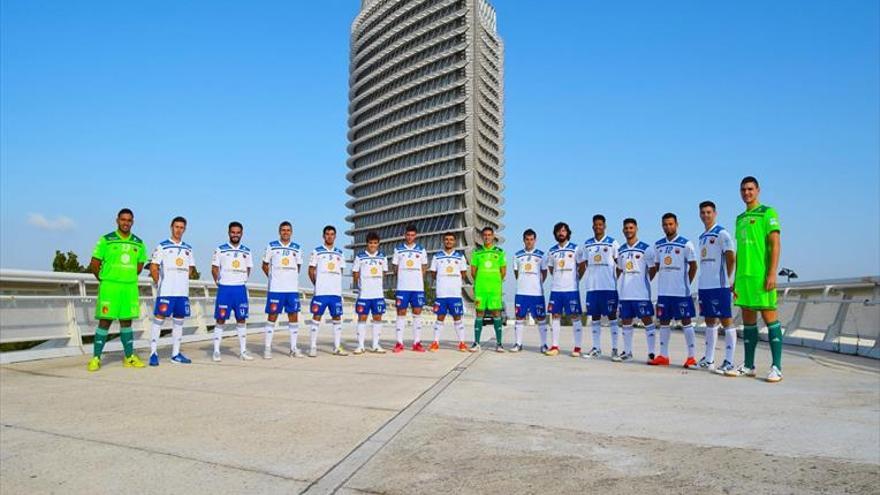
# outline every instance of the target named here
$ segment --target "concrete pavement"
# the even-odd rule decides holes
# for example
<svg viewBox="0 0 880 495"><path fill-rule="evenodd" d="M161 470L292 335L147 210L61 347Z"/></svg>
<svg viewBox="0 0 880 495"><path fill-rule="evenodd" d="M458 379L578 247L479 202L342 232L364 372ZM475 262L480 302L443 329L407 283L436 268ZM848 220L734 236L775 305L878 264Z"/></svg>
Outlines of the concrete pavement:
<svg viewBox="0 0 880 495"><path fill-rule="evenodd" d="M535 328L527 328L527 352L519 354L459 354L448 341L440 353L335 357L323 351L317 359L290 359L281 353L287 345L286 334L277 333L273 360L260 358L262 337L252 335L249 347L257 360L246 363L236 360L237 340L226 338L223 363L210 362L210 341L183 346L195 363L188 366L169 364L167 348L159 349L164 359L159 368L122 369L119 354L105 356L105 368L96 374L85 372L86 358L67 358L0 366L0 491L4 493L99 493L131 489L160 493L183 490L189 493L562 493L593 491L627 493L652 489L709 493L876 493L880 482L880 370L876 361L790 347L785 354L785 381L774 385L754 379L730 379L703 372L644 366L644 334L636 330L636 362L623 364L538 354ZM674 333L671 349L674 364L684 360L682 334ZM762 343L758 353L759 371L766 375L769 351ZM570 329L563 329L563 349L570 348Z"/></svg>

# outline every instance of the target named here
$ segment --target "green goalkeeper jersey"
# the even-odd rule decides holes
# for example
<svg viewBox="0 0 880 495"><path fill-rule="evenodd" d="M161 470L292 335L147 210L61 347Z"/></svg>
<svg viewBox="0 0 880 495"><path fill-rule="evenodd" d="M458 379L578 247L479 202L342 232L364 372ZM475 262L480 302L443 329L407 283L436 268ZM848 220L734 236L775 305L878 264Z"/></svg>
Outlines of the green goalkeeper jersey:
<svg viewBox="0 0 880 495"><path fill-rule="evenodd" d="M770 233L781 230L778 214L775 209L764 205L760 205L737 216L735 234L737 245L737 251L736 278L745 277L762 277L766 276L769 259L769 251L767 243L767 238Z"/></svg>
<svg viewBox="0 0 880 495"><path fill-rule="evenodd" d="M128 237L123 237L117 230L101 237L93 250L92 257L102 262L99 277L101 281L128 283L136 283L138 278L137 264L146 263L147 257L146 246L140 238L131 233Z"/></svg>
<svg viewBox="0 0 880 495"><path fill-rule="evenodd" d="M500 284L502 283L501 269L506 266L506 257L504 251L495 245L489 248L482 247L473 251L471 265L476 267L475 285Z"/></svg>

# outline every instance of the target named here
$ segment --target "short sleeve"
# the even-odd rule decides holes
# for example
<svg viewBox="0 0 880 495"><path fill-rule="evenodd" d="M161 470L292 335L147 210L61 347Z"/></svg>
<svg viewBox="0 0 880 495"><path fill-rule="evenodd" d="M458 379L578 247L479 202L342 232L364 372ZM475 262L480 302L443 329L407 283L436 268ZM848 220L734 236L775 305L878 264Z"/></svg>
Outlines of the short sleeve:
<svg viewBox="0 0 880 495"><path fill-rule="evenodd" d="M361 265L359 257L355 257L352 266L352 272L355 273L359 273L360 269L360 265Z"/></svg>
<svg viewBox="0 0 880 495"><path fill-rule="evenodd" d="M389 270L388 260L383 255L383 258L381 260L381 266L383 270L383 272L388 272Z"/></svg>
<svg viewBox="0 0 880 495"><path fill-rule="evenodd" d="M722 251L726 252L728 251L735 252L735 246L733 241L728 231L726 230L722 230L719 235L721 241L721 245Z"/></svg>
<svg viewBox="0 0 880 495"><path fill-rule="evenodd" d="M691 262L696 260L696 256L694 246L692 242L688 241L686 244L685 248L686 254L686 258L685 256L686 261Z"/></svg>
<svg viewBox="0 0 880 495"><path fill-rule="evenodd" d="M220 249L216 248L213 253L211 263L212 266L220 267Z"/></svg>
<svg viewBox="0 0 880 495"><path fill-rule="evenodd" d="M188 260L189 266L193 267L197 265L196 264L192 250L193 249L188 249L189 254L188 255Z"/></svg>
<svg viewBox="0 0 880 495"><path fill-rule="evenodd" d="M303 261L302 251L301 250L297 250L295 251L296 255L295 256L296 260L296 264L300 266L302 265Z"/></svg>
<svg viewBox="0 0 880 495"><path fill-rule="evenodd" d="M422 263L421 263L423 266L427 266L428 264L428 256L426 250L423 249L421 252L422 254Z"/></svg>
<svg viewBox="0 0 880 495"><path fill-rule="evenodd" d="M339 252L340 258L339 264L340 266L340 271L344 270L346 266L346 264L345 257L340 253Z"/></svg>
<svg viewBox="0 0 880 495"><path fill-rule="evenodd" d="M252 254L246 257L247 260L246 265L247 268L253 268L253 258Z"/></svg>
<svg viewBox="0 0 880 495"><path fill-rule="evenodd" d="M92 253L92 257L99 260L103 260L105 256L106 250L106 242L104 237L100 237L94 248Z"/></svg>
<svg viewBox="0 0 880 495"><path fill-rule="evenodd" d="M141 264L145 264L148 260L147 249L146 245L142 242L139 243L138 252L137 263Z"/></svg>
<svg viewBox="0 0 880 495"><path fill-rule="evenodd" d="M469 265L468 261L466 257L462 255L460 262L461 267L460 271L466 271L469 269Z"/></svg>
<svg viewBox="0 0 880 495"><path fill-rule="evenodd" d="M310 255L309 262L309 266L312 267L316 267L318 263L318 256L316 251L313 251Z"/></svg>
<svg viewBox="0 0 880 495"><path fill-rule="evenodd" d="M651 263L653 265L658 265L659 263L659 253L658 253L656 245L650 247L649 248L646 252L646 254L650 253Z"/></svg>
<svg viewBox="0 0 880 495"><path fill-rule="evenodd" d="M549 267L550 263L551 253L547 253L542 259L541 262L541 266L542 270L547 270Z"/></svg>
<svg viewBox="0 0 880 495"><path fill-rule="evenodd" d="M616 241L616 240L612 242L612 258L617 259L619 255L619 249L620 245L618 241Z"/></svg>
<svg viewBox="0 0 880 495"><path fill-rule="evenodd" d="M507 266L506 255L507 254L502 251L501 250L500 257L500 261L499 266L501 267L505 267Z"/></svg>
<svg viewBox="0 0 880 495"><path fill-rule="evenodd" d="M158 245L153 251L151 255L151 263L157 265L161 265L162 259L162 250L161 245Z"/></svg>
<svg viewBox="0 0 880 495"><path fill-rule="evenodd" d="M580 263L586 261L586 257L585 253L584 246L579 246L576 248L575 255L575 259L576 263Z"/></svg>
<svg viewBox="0 0 880 495"><path fill-rule="evenodd" d="M437 260L437 255L435 255L432 259L430 264L429 271L436 272L438 271Z"/></svg>
<svg viewBox="0 0 880 495"><path fill-rule="evenodd" d="M781 231L781 227L779 219L778 214L774 208L767 208L764 216L765 226L764 224L766 234L776 231Z"/></svg>
<svg viewBox="0 0 880 495"><path fill-rule="evenodd" d="M262 262L265 263L269 264L271 261L271 248L267 246L263 257Z"/></svg>
<svg viewBox="0 0 880 495"><path fill-rule="evenodd" d="M392 264L395 265L399 265L399 253L396 248L393 252L392 259Z"/></svg>

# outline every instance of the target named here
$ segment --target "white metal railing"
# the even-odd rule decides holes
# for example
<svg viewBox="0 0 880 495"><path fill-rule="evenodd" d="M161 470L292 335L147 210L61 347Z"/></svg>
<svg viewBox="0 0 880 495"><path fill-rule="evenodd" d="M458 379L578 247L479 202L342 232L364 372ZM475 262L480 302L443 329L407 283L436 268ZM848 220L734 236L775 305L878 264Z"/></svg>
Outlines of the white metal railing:
<svg viewBox="0 0 880 495"><path fill-rule="evenodd" d="M93 336L97 323L93 315L98 283L91 274L80 274L0 269L0 345L24 342L42 342L26 350L2 352L0 363L88 353L82 341ZM780 285L779 294L779 317L784 329L786 343L876 358L880 358L880 277L855 278ZM185 320L184 343L210 339L213 326L213 304L216 285L212 282L192 281L190 285L191 317ZM139 280L141 317L133 323L137 347L147 346L155 289L149 278L144 277ZM264 312L267 285L253 283L248 285L252 310L248 322L248 332L260 332L267 321ZM349 323L354 315L355 293L344 293L345 321ZM305 308L313 291L305 287L301 292ZM119 350L122 346L117 339L107 344L107 350ZM393 302L388 301L389 314L393 314ZM161 345L170 343L168 338L162 338ZM735 319L738 325L741 321L738 311ZM766 329L762 329L762 337L766 339Z"/></svg>

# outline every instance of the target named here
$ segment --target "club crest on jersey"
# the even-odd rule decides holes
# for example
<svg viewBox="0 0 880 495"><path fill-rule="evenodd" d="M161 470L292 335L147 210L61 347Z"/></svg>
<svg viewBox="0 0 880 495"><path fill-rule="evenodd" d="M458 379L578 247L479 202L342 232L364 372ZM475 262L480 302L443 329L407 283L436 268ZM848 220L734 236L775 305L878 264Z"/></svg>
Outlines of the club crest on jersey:
<svg viewBox="0 0 880 495"><path fill-rule="evenodd" d="M270 303L270 311L274 312L277 308L277 304L275 303Z"/></svg>
<svg viewBox="0 0 880 495"><path fill-rule="evenodd" d="M564 268L565 264L564 260L560 260L558 263L558 267L560 268Z"/></svg>
<svg viewBox="0 0 880 495"><path fill-rule="evenodd" d="M751 224L755 224L756 222L756 220L754 219L750 219L749 222Z"/></svg>
<svg viewBox="0 0 880 495"><path fill-rule="evenodd" d="M675 250L675 254L680 254L681 250L680 252L680 249L676 248Z"/></svg>
<svg viewBox="0 0 880 495"><path fill-rule="evenodd" d="M640 259L641 257L641 255L640 254L636 254L635 257L636 259Z"/></svg>
<svg viewBox="0 0 880 495"><path fill-rule="evenodd" d="M604 248L603 249L604 252L608 252L608 248L606 247Z"/></svg>
<svg viewBox="0 0 880 495"><path fill-rule="evenodd" d="M709 240L710 244L714 244L715 243L715 239L714 238Z"/></svg>
<svg viewBox="0 0 880 495"><path fill-rule="evenodd" d="M168 309L168 304L163 303L159 305L159 312L165 313Z"/></svg>
<svg viewBox="0 0 880 495"><path fill-rule="evenodd" d="M102 306L102 311L101 309L102 314L106 314L109 313L109 305L106 305L106 304Z"/></svg>

